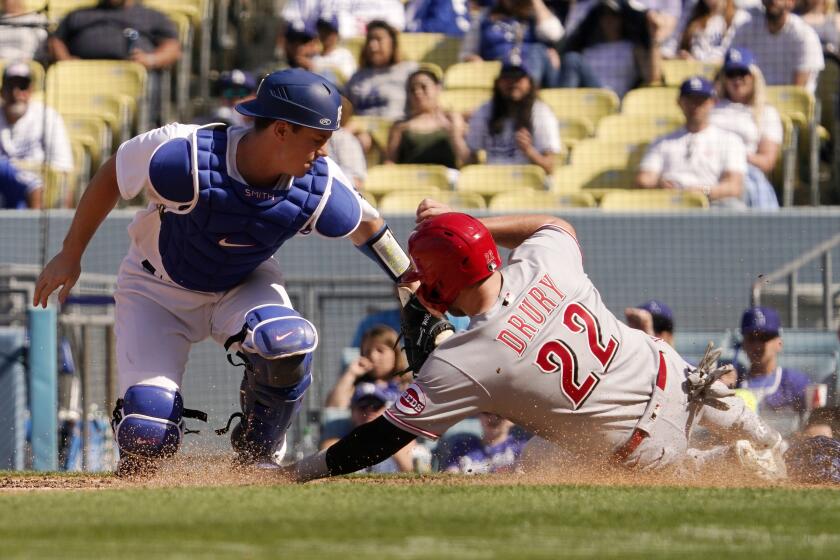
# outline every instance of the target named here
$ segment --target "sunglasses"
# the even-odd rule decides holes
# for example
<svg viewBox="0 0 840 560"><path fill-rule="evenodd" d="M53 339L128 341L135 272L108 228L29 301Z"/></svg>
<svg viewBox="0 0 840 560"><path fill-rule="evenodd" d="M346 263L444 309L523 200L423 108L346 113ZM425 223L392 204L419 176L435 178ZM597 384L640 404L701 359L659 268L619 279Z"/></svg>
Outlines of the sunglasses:
<svg viewBox="0 0 840 560"><path fill-rule="evenodd" d="M249 89L245 88L224 88L221 93L222 97L228 99L232 99L239 98L247 96L251 93Z"/></svg>
<svg viewBox="0 0 840 560"><path fill-rule="evenodd" d="M6 78L3 83L3 89L7 90L11 90L15 88L21 90L28 90L31 85L31 79L27 78L17 77L12 77L10 78Z"/></svg>
<svg viewBox="0 0 840 560"><path fill-rule="evenodd" d="M737 70L730 70L724 72L725 77L730 79L743 78L751 74L748 70L739 69Z"/></svg>

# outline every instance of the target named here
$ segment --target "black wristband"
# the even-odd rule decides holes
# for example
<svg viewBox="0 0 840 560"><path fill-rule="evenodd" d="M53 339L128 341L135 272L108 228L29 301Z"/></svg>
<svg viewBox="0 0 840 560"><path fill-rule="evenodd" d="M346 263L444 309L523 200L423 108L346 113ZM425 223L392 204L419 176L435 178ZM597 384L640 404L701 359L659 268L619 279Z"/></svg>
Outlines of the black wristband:
<svg viewBox="0 0 840 560"><path fill-rule="evenodd" d="M381 416L372 422L361 425L328 449L325 457L326 463L330 476L335 476L352 473L367 467L377 464L391 456L412 441L416 436L397 427Z"/></svg>

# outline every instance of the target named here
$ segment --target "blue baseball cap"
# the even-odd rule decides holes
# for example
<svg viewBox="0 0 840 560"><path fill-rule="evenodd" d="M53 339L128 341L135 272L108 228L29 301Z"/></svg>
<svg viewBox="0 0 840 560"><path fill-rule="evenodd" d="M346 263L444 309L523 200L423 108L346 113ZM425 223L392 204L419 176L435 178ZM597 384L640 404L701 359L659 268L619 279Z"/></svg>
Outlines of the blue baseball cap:
<svg viewBox="0 0 840 560"><path fill-rule="evenodd" d="M646 310L655 318L662 318L673 322L673 315L671 309L664 303L658 300L652 299L638 306L638 308Z"/></svg>
<svg viewBox="0 0 840 560"><path fill-rule="evenodd" d="M726 53L723 66L724 72L733 71L750 71L750 66L756 63L755 58L752 52L745 48L730 48Z"/></svg>
<svg viewBox="0 0 840 560"><path fill-rule="evenodd" d="M252 73L238 69L234 69L229 71L225 71L220 74L217 83L217 87L220 89L235 87L239 87L253 91L256 89L257 85L256 77Z"/></svg>
<svg viewBox="0 0 840 560"><path fill-rule="evenodd" d="M364 382L357 385L351 399L351 407L363 402L378 401L384 406L394 402L395 396L390 390L374 383Z"/></svg>
<svg viewBox="0 0 840 560"><path fill-rule="evenodd" d="M741 324L741 332L743 336L752 335L779 336L781 329L781 321L776 310L772 308L759 306L750 308L745 311L742 317Z"/></svg>
<svg viewBox="0 0 840 560"><path fill-rule="evenodd" d="M318 37L317 28L314 22L305 23L301 21L296 21L289 24L285 33L286 40L305 42L311 41Z"/></svg>
<svg viewBox="0 0 840 560"><path fill-rule="evenodd" d="M692 76L683 82L680 87L680 96L699 96L711 98L715 96L715 90L713 84L705 78L701 76Z"/></svg>
<svg viewBox="0 0 840 560"><path fill-rule="evenodd" d="M254 99L237 104L234 108L241 114L252 117L261 117L285 121L314 129L334 131L340 127L341 107L341 98L337 86L323 77L299 68L293 68L272 73L265 77L260 84Z"/></svg>
<svg viewBox="0 0 840 560"><path fill-rule="evenodd" d="M339 23L338 18L336 14L323 14L318 17L316 24L316 29L320 29L325 28L331 30L329 31L338 32L339 30Z"/></svg>

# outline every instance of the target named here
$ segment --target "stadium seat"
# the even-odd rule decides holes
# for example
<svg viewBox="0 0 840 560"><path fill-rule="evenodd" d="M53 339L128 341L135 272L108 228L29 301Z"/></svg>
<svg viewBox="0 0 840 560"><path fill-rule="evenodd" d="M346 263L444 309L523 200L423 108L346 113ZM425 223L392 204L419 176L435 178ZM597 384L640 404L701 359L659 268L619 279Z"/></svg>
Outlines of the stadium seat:
<svg viewBox="0 0 840 560"><path fill-rule="evenodd" d="M672 116L628 115L621 114L607 116L600 121L596 130L596 137L601 139L629 143L637 143L650 142L658 137L674 131L683 125L683 119Z"/></svg>
<svg viewBox="0 0 840 560"><path fill-rule="evenodd" d="M545 173L541 167L534 165L501 165L480 164L466 166L461 169L456 186L456 191L467 192L474 192L487 196L491 196L501 192L522 188L540 190L544 189Z"/></svg>
<svg viewBox="0 0 840 560"><path fill-rule="evenodd" d="M612 90L597 88L552 88L539 90L539 98L549 106L558 118L580 118L588 120L594 128L602 117L618 112L620 102L618 97Z"/></svg>
<svg viewBox="0 0 840 560"><path fill-rule="evenodd" d="M146 94L146 70L142 65L129 61L107 60L81 60L75 59L55 63L48 69L46 77L47 89L49 97L71 95L87 95L96 94L121 96L131 112L130 118L138 130L146 130L148 126Z"/></svg>
<svg viewBox="0 0 840 560"><path fill-rule="evenodd" d="M438 190L451 190L450 181L450 170L442 165L398 164L389 164L370 167L365 182L365 191L377 196L392 192L431 188Z"/></svg>
<svg viewBox="0 0 840 560"><path fill-rule="evenodd" d="M377 204L378 211L386 214L403 213L414 214L420 202L425 198L432 198L440 201L440 189L430 186L425 187L407 188L396 191L388 192L381 196Z"/></svg>
<svg viewBox="0 0 840 560"><path fill-rule="evenodd" d="M446 69L444 76L444 87L447 89L470 88L483 88L492 90L494 82L500 71L502 65L500 61L475 61L471 62L462 62L454 64Z"/></svg>
<svg viewBox="0 0 840 560"><path fill-rule="evenodd" d="M74 94L55 92L50 92L51 96L47 100L47 104L55 109L65 118L77 115L90 118L98 118L104 121L110 127L112 140L116 145L129 138L130 130L130 107L126 101L125 96L109 94L90 94L78 93Z"/></svg>
<svg viewBox="0 0 840 560"><path fill-rule="evenodd" d="M92 169L96 169L99 165L112 152L111 130L105 120L96 115L68 114L62 115L68 134L71 138L85 138L84 142L90 153Z"/></svg>
<svg viewBox="0 0 840 560"><path fill-rule="evenodd" d="M683 115L678 105L679 88L674 87L645 87L631 90L625 95L622 102L621 111L623 115L666 116L673 116L683 120Z"/></svg>
<svg viewBox="0 0 840 560"><path fill-rule="evenodd" d="M399 47L405 60L409 60L426 63L432 63L444 69L458 62L460 46L460 40L441 33L417 33L405 32L399 36Z"/></svg>
<svg viewBox="0 0 840 560"><path fill-rule="evenodd" d="M813 96L805 88L797 86L767 86L765 92L766 98L766 102L773 106L781 113L790 116L793 121L799 126L806 125L813 118L815 101Z"/></svg>
<svg viewBox="0 0 840 560"><path fill-rule="evenodd" d="M353 115L352 119L347 127L356 133L363 131L369 133L378 148L383 154L387 146L388 138L393 121L387 118L375 116Z"/></svg>
<svg viewBox="0 0 840 560"><path fill-rule="evenodd" d="M597 206L595 198L590 193L578 192L567 194L558 194L546 191L529 189L500 192L492 197L488 206L488 210L501 212L518 211L549 211L554 209L575 207L580 208L589 208Z"/></svg>
<svg viewBox="0 0 840 560"><path fill-rule="evenodd" d="M492 90L485 88L462 88L451 90L443 90L440 99L441 105L444 109L466 115L470 115L480 106L492 99Z"/></svg>
<svg viewBox="0 0 840 560"><path fill-rule="evenodd" d="M606 193L617 189L621 190L632 188L635 183L635 171L624 166L596 165L587 165L577 166L572 164L555 170L551 178L551 191L560 194L572 193L584 190L599 200Z"/></svg>
<svg viewBox="0 0 840 560"><path fill-rule="evenodd" d="M656 211L682 209L708 208L709 204L707 197L698 192L666 189L627 189L608 192L602 196L599 207L605 210L622 211L628 210L633 211L643 210L648 211Z"/></svg>
<svg viewBox="0 0 840 560"><path fill-rule="evenodd" d="M575 146L571 156L571 164L579 167L588 166L605 166L626 167L636 170L647 148L647 143L630 143L597 138L583 140Z"/></svg>
<svg viewBox="0 0 840 560"><path fill-rule="evenodd" d="M73 197L73 190L76 184L76 176L75 171L61 171L39 163L32 163L19 161L15 161L15 166L19 169L31 172L42 178L44 186L42 198L42 204L43 208L61 208L67 206Z"/></svg>
<svg viewBox="0 0 840 560"><path fill-rule="evenodd" d="M32 92L43 92L45 85L45 69L39 62L32 60L27 62L30 68L32 81ZM11 61L3 59L0 59L0 76L5 69L5 68Z"/></svg>
<svg viewBox="0 0 840 560"><path fill-rule="evenodd" d="M712 81L721 67L719 63L712 63L691 59L663 59L661 62L661 70L665 86L674 86L678 87L687 79L693 76L701 75Z"/></svg>
<svg viewBox="0 0 840 560"><path fill-rule="evenodd" d="M462 210L484 210L488 207L483 196L478 193L472 192L442 191L440 194L442 202L455 209Z"/></svg>
<svg viewBox="0 0 840 560"><path fill-rule="evenodd" d="M594 127L588 119L584 117L567 116L565 117L558 117L558 127L563 145L571 148L577 145L580 141L590 137L594 134Z"/></svg>

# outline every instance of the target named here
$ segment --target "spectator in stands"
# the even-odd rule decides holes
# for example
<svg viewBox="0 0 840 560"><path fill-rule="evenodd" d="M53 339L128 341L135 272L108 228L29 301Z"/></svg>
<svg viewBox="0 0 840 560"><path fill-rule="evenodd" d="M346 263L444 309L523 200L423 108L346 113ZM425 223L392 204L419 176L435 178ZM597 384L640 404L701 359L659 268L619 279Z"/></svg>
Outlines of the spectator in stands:
<svg viewBox="0 0 840 560"><path fill-rule="evenodd" d="M812 410L809 416L805 427L802 431L802 435L806 437L811 437L822 436L837 439L840 434L840 407L821 407Z"/></svg>
<svg viewBox="0 0 840 560"><path fill-rule="evenodd" d="M814 30L798 16L791 13L795 0L762 0L765 10L764 17L754 17L738 29L733 40L733 46L746 48L752 51L756 58L768 85L796 85L803 86L811 92L815 91L819 72L824 68L824 60L819 38Z"/></svg>
<svg viewBox="0 0 840 560"><path fill-rule="evenodd" d="M673 315L670 308L663 302L656 300L650 300L634 308L629 308L625 309L625 317L628 325L634 328L641 330L650 335L660 338L673 347L674 327Z"/></svg>
<svg viewBox="0 0 840 560"><path fill-rule="evenodd" d="M373 383L380 387L401 393L403 382L401 376L405 374L407 366L406 359L398 343L399 334L395 330L384 325L377 325L366 331L362 339L360 350L360 356L350 363L328 395L325 406L330 407L346 408L350 402L355 386L362 382Z"/></svg>
<svg viewBox="0 0 840 560"><path fill-rule="evenodd" d="M743 195L743 178L746 171L746 152L743 142L734 134L710 124L710 114L715 104L714 86L704 78L697 76L688 79L680 86L679 105L686 119L685 126L674 132L658 138L651 144L641 162L635 182L639 188L685 189L700 192L709 198L712 205L733 208L744 208Z"/></svg>
<svg viewBox="0 0 840 560"><path fill-rule="evenodd" d="M540 166L549 174L553 171L554 158L562 149L558 121L549 107L537 98L537 91L534 81L525 66L508 64L503 66L499 75L495 80L492 100L479 107L470 118L466 141L471 151L470 162L478 162L478 151L485 150L487 164L534 164Z"/></svg>
<svg viewBox="0 0 840 560"><path fill-rule="evenodd" d="M602 87L610 89L620 97L637 85L659 84L661 77L659 47L652 39L644 13L636 9L634 4L617 0L602 0L589 13L567 40L565 44L559 83L560 87Z"/></svg>
<svg viewBox="0 0 840 560"><path fill-rule="evenodd" d="M442 90L441 77L431 69L422 68L412 73L407 82L408 110L409 114L408 118L393 125L390 132L385 160L389 163L420 164L439 164L454 169L458 168L470 157L470 150L465 141L466 126L463 117L456 112L444 111L440 104L440 94Z"/></svg>
<svg viewBox="0 0 840 560"><path fill-rule="evenodd" d="M777 196L767 177L776 166L783 140L783 127L778 111L765 102L765 86L763 76L750 50L733 48L727 51L724 64L717 81L718 102L711 114L711 124L738 135L744 143L747 153L747 170L744 180L745 202L750 208L779 209Z"/></svg>
<svg viewBox="0 0 840 560"><path fill-rule="evenodd" d="M78 9L70 12L62 19L55 33L49 39L50 53L55 60L65 60L74 58L91 59L126 59L139 63L149 70L157 70L171 67L180 59L181 51L177 29L171 20L163 13L140 5L133 0L100 0L95 7Z"/></svg>
<svg viewBox="0 0 840 560"><path fill-rule="evenodd" d="M32 82L31 69L27 63L20 62L11 64L5 68L0 93L2 104L0 108L0 155L29 165L42 165L45 161L54 169L60 171L71 171L74 166L71 146L63 120L57 112L40 101L32 100Z"/></svg>
<svg viewBox="0 0 840 560"><path fill-rule="evenodd" d="M660 45L675 32L676 28L681 16L683 5L681 0L634 0L634 3L640 5L643 9L648 30L652 39L655 44Z"/></svg>
<svg viewBox="0 0 840 560"><path fill-rule="evenodd" d="M441 33L456 37L463 37L470 27L470 15L469 2L465 0L409 0L406 4L406 31L418 33Z"/></svg>
<svg viewBox="0 0 840 560"><path fill-rule="evenodd" d="M367 172L367 164L362 146L358 139L351 131L349 127L353 116L353 106L346 97L342 96L341 127L333 133L326 145L327 153L352 180L357 190L363 191Z"/></svg>
<svg viewBox="0 0 840 560"><path fill-rule="evenodd" d="M481 438L473 436L462 439L455 444L444 465L440 469L447 472L458 472L466 474L477 474L507 472L512 472L521 455L525 442L511 434L514 424L508 420L495 414L481 412L479 416L482 430Z"/></svg>
<svg viewBox="0 0 840 560"><path fill-rule="evenodd" d="M37 209L41 207L42 189L42 184L39 178L34 174L16 169L8 158L0 157L0 209L23 209L28 208Z"/></svg>
<svg viewBox="0 0 840 560"><path fill-rule="evenodd" d="M480 60L499 60L506 64L525 65L530 69L535 83L538 87L555 87L559 84L560 57L554 46L563 36L563 28L559 19L547 8L542 0L496 0L492 6L484 10L478 18L474 20L462 43L460 58L465 61Z"/></svg>
<svg viewBox="0 0 840 560"><path fill-rule="evenodd" d="M252 123L253 119L234 110L236 104L249 100L255 96L257 85L256 77L250 72L238 69L222 72L214 84L214 93L218 100L218 105L208 114L198 118L194 121L200 124L207 124L217 122L222 122L232 126L243 126Z"/></svg>
<svg viewBox="0 0 840 560"><path fill-rule="evenodd" d="M820 40L823 50L837 54L840 47L840 16L837 12L837 0L798 0L795 11L805 22L813 28Z"/></svg>
<svg viewBox="0 0 840 560"><path fill-rule="evenodd" d="M340 45L339 40L337 17L325 17L317 19L316 28L321 45L321 52L313 58L314 72L324 75L325 71L333 74L339 82L344 82L354 74L357 68L357 63L352 53L345 47Z"/></svg>
<svg viewBox="0 0 840 560"><path fill-rule="evenodd" d="M297 24L292 24L287 27L285 35L284 49L285 61L289 68L300 68L312 72L316 72L316 61L321 52L321 45L317 28L313 25L303 27ZM333 82L337 82L337 76L331 68L325 67L316 73Z"/></svg>
<svg viewBox="0 0 840 560"><path fill-rule="evenodd" d="M364 382L357 385L353 391L350 401L350 422L345 424L341 430L328 430L322 437L320 448L325 449L331 446L358 426L371 422L382 415L388 407L399 397L399 393L394 392L373 383ZM391 457L361 472L378 473L411 472L414 470L414 457L416 444L413 440L409 445L400 450Z"/></svg>
<svg viewBox="0 0 840 560"><path fill-rule="evenodd" d="M736 8L734 0L695 0L694 5L678 32L677 57L684 59L691 59L706 62L720 63L732 42L736 29L751 19L747 11Z"/></svg>
<svg viewBox="0 0 840 560"><path fill-rule="evenodd" d="M405 8L402 0L287 0L281 12L281 17L285 25L293 24L308 25L314 25L319 18L333 19L337 20L339 33L342 39L365 36L369 24L376 20L383 20L398 31L405 29Z"/></svg>
<svg viewBox="0 0 840 560"><path fill-rule="evenodd" d="M401 61L399 49L399 32L385 21L375 20L369 24L365 42L361 52L359 69L345 85L345 93L352 103L358 115L375 116L396 120L404 117L406 102L406 83L408 76L418 68L418 63L411 61Z"/></svg>
<svg viewBox="0 0 840 560"><path fill-rule="evenodd" d="M46 57L46 46L48 21L44 13L37 13L28 8L24 0L0 0L0 59L11 61L24 61L35 60L44 61Z"/></svg>
<svg viewBox="0 0 840 560"><path fill-rule="evenodd" d="M767 307L752 307L744 312L741 322L741 332L743 339L741 346L749 362L748 368L739 367L737 387L749 390L755 397L758 403L758 411L761 416L772 420L775 415L782 421L794 414L797 418L796 425L788 425L788 433L798 426L798 418L806 411L805 388L810 382L808 375L800 371L789 368L783 368L778 365L778 356L782 350L781 321L775 309ZM773 422L774 426L779 428L778 422Z"/></svg>

